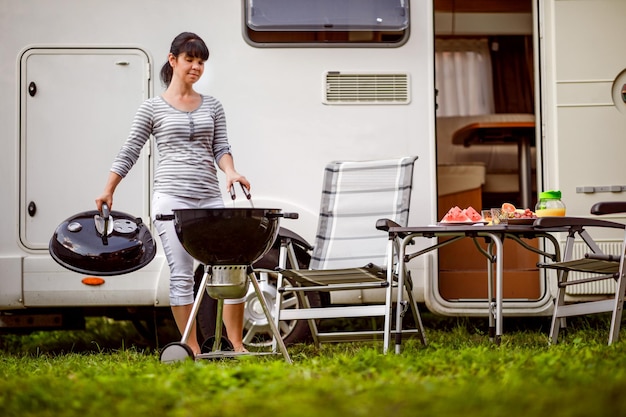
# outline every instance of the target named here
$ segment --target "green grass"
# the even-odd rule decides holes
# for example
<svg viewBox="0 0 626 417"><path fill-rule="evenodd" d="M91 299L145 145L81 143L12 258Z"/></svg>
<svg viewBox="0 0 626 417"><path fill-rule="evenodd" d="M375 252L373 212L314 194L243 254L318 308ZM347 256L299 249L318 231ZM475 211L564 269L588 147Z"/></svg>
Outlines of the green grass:
<svg viewBox="0 0 626 417"><path fill-rule="evenodd" d="M305 344L288 347L295 364L289 365L279 356L250 356L237 359L189 361L168 365L160 363L158 352L142 348L130 325L101 319L90 321L86 332L51 332L20 336L0 336L0 416L54 416L176 416L256 416L430 416L526 416L620 416L626 408L626 369L623 365L626 352L624 341L607 347L607 324L605 319L572 321L564 342L548 346L546 320L509 320L501 346L493 345L485 334L482 320L429 318L425 321L430 344L425 349L415 340L405 341L402 355L381 355L380 344L327 344L320 350Z"/></svg>

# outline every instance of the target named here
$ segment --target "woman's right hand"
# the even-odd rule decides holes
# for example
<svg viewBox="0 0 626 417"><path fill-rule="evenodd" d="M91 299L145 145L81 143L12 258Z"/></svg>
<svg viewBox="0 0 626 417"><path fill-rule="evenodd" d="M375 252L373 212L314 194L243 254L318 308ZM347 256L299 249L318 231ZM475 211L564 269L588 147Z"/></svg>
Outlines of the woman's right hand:
<svg viewBox="0 0 626 417"><path fill-rule="evenodd" d="M102 195L97 198L96 197L95 203L96 201L96 207L99 212L102 212L102 205L105 204L109 207L109 211L112 210L113 202L113 195L110 193L103 193Z"/></svg>

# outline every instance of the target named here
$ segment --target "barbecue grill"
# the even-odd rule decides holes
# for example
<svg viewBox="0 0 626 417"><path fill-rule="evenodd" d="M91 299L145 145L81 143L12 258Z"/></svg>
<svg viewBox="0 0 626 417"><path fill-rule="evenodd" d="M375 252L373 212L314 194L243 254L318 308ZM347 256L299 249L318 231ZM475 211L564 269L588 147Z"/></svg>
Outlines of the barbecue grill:
<svg viewBox="0 0 626 417"><path fill-rule="evenodd" d="M156 220L173 220L178 239L189 254L204 265L205 271L184 332L180 341L167 344L161 352L161 362L174 362L195 357L187 344L192 323L196 320L200 304L205 292L218 301L215 337L203 342L202 353L195 358L207 358L229 357L246 354L267 354L263 352L242 353L221 349L230 346L230 342L222 334L222 315L224 299L244 298L251 282L269 324L273 335L286 361L292 363L287 350L270 312L251 265L269 251L278 233L280 218L298 218L297 213L284 213L279 209L254 208L247 190L242 186L252 208L190 209L173 210L173 214L156 214ZM120 275L137 270L148 264L156 255L156 245L148 228L141 219L122 212L110 211L107 205L103 204L101 213L95 210L82 212L68 218L57 227L49 243L49 251L53 259L67 269L84 274L103 276ZM231 198L235 199L234 189L230 187Z"/></svg>
<svg viewBox="0 0 626 417"><path fill-rule="evenodd" d="M253 285L254 289L271 329L273 335L286 361L292 363L288 353L268 307L251 265L269 251L278 233L280 218L298 218L297 213L284 213L279 209L257 208L245 208L195 209L174 209L172 214L156 214L156 220L174 220L175 231L184 249L193 257L204 265L205 271L185 329L180 342L174 342L165 346L161 353L161 361L168 363L195 357L187 343L189 339L192 325L196 319L205 292L218 301L215 337L203 342L203 351L195 358L206 359L244 355L267 354L263 352L247 352L243 353L222 349L231 343L222 336L222 316L224 299L240 298L246 295L249 282ZM251 195L242 187L249 201ZM231 187L231 196L234 200L234 192ZM205 352L211 346L211 351Z"/></svg>

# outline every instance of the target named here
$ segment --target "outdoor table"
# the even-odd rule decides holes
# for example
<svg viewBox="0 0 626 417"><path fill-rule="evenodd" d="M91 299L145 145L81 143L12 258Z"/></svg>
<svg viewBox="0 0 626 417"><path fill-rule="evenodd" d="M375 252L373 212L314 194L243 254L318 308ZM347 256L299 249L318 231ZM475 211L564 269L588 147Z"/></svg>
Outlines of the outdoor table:
<svg viewBox="0 0 626 417"><path fill-rule="evenodd" d="M404 296L405 274L406 264L412 259L459 240L467 238L473 239L476 247L487 259L488 299L489 332L491 340L498 344L501 340L503 324L503 315L502 311L503 299L503 270L504 258L503 241L509 238L528 250L549 258L555 262L561 261L558 241L551 233L566 232L568 228L562 227L535 228L533 224L527 224L490 225L478 224L450 224L442 223L427 226L389 227L389 238L387 274L390 283L394 272L393 260L397 258L397 289L398 305L402 305ZM407 253L407 246L413 242L417 237L430 238L451 237L451 239L438 243L412 253ZM522 239L533 239L539 237L546 238L552 242L554 253L550 253L525 243ZM396 311L396 331L395 348L396 354L400 352L402 322L402 311L399 307ZM486 252L477 242L477 238L484 238L488 244ZM494 268L495 270L495 300L493 296L494 291ZM388 323L389 329L384 329L389 335L390 329L390 323Z"/></svg>

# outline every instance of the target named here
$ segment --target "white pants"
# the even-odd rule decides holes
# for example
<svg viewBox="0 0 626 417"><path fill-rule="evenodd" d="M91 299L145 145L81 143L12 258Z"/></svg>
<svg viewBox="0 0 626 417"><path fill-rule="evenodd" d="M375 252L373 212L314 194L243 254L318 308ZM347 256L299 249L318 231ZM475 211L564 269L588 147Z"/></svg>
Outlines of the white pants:
<svg viewBox="0 0 626 417"><path fill-rule="evenodd" d="M173 221L161 221L153 219L155 227L160 237L170 270L170 306L176 306L193 304L194 298L194 269L195 263L194 259L183 247L176 234ZM173 214L173 209L196 208L223 208L224 204L222 198L206 199L197 199L173 196L156 192L153 195L152 207L154 215L159 214ZM224 299L224 304L238 304L244 302L245 298L239 299Z"/></svg>

